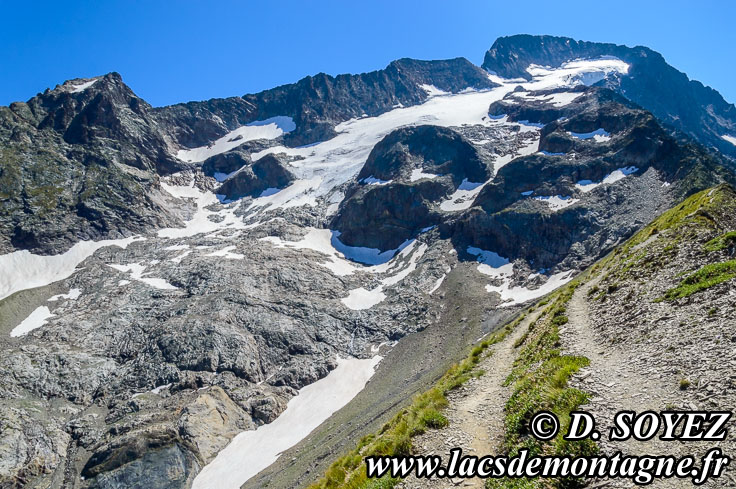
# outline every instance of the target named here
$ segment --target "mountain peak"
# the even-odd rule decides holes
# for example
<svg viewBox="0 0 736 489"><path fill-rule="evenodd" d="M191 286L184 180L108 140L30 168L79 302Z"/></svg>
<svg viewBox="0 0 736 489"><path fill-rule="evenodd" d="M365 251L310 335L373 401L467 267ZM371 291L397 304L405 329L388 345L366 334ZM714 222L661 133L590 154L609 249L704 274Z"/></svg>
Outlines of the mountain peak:
<svg viewBox="0 0 736 489"><path fill-rule="evenodd" d="M48 89L37 96L54 96L58 97L62 94L69 94L73 95L87 92L90 88L95 87L94 91L97 92L102 89L115 90L123 90L132 93L132 90L124 83L121 75L117 72L111 72L103 75L91 77L84 77L69 79L60 84L58 84L52 89Z"/></svg>
<svg viewBox="0 0 736 489"><path fill-rule="evenodd" d="M643 46L630 47L623 45L575 40L567 37L523 34L498 38L486 53L482 68L506 78L523 78L529 80L533 77L528 68L532 65L556 67L575 60L615 57L631 65L627 75L603 79L596 83L615 90L634 102L650 111L667 125L731 157L736 157L736 146L728 142L723 136L736 133L736 107L726 102L718 92L694 80L668 64L660 53Z"/></svg>

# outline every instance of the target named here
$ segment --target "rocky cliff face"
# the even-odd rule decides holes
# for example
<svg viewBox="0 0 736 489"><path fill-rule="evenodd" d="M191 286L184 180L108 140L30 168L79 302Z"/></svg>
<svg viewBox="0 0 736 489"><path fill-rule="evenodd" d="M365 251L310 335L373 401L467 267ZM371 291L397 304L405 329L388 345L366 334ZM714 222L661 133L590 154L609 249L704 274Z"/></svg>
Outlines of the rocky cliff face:
<svg viewBox="0 0 736 489"><path fill-rule="evenodd" d="M340 75L335 77L322 73L304 78L296 83L278 87L255 94L248 94L240 98L219 99L203 102L193 102L157 109L156 118L170 131L177 142L187 147L199 146L219 137L236 127L255 120L263 120L278 116L292 116L297 128L286 137L289 145L298 146L328 139L335 135L335 126L341 122L366 115L375 116L400 106L412 106L425 101L428 95L424 86L430 85L444 91L455 93L468 88L485 89L495 86L483 71L464 58L436 61L420 61L406 58L392 62L386 69L355 75Z"/></svg>
<svg viewBox="0 0 736 489"><path fill-rule="evenodd" d="M713 184L735 181L727 157L684 136L673 136L659 117L628 99L622 61L606 58L541 72L524 81L492 76L462 59L427 62L402 59L377 72L334 77L319 75L257 94L152 109L113 74L90 80L73 80L24 102L0 109L0 267L0 341L4 354L0 359L0 484L10 487L187 488L238 432L273 422L301 388L327 376L342 358L370 358L437 319L445 308L457 310L464 294L444 296L443 281L463 277L487 310L504 311L549 292L684 197ZM489 61L505 76L515 76L531 62L554 65L579 51L533 51L534 39L520 38L517 61L503 61L509 42L501 40ZM79 240L127 237L97 251L88 242L61 256ZM391 405L415 387L402 384L391 390ZM500 315L473 319L478 330L494 326Z"/></svg>
<svg viewBox="0 0 736 489"><path fill-rule="evenodd" d="M474 202L474 207L454 222L454 238L481 248L499 250L506 256L519 256L545 269L564 261L589 263L589 259L605 252L611 244L621 241L668 206L692 192L694 182L704 175L714 183L725 180L733 181L731 174L720 167L719 162L696 145L679 143L660 126L653 116L606 89L591 88L580 92L576 99L563 107L541 101L522 102L518 92L492 105L490 114L505 114L509 120L535 120L545 125L540 129L539 153L517 159L500 169L492 182L484 186ZM598 188L595 183L622 178L619 187ZM638 175L633 179L624 179L629 175ZM558 196L557 205L553 204L554 196Z"/></svg>
<svg viewBox="0 0 736 489"><path fill-rule="evenodd" d="M577 60L612 56L622 60L630 65L628 72L619 76L590 81L613 89L651 112L664 123L732 157L736 157L736 146L723 137L736 135L736 106L725 101L717 91L695 80L690 80L686 75L668 64L661 54L642 46L632 48L621 45L580 41L564 37L517 35L497 39L486 54L482 67L508 78L522 77L529 80L532 76L527 70L531 64L555 67Z"/></svg>
<svg viewBox="0 0 736 489"><path fill-rule="evenodd" d="M100 78L85 80L72 80L36 96L27 102L0 108L0 197L3 203L0 213L0 250L26 249L39 253L55 253L66 249L77 241L125 236L178 222L177 217L166 211L158 183L158 177L184 168L184 164L171 156L170 146L151 117L151 107L123 84L119 75L114 73Z"/></svg>
<svg viewBox="0 0 736 489"><path fill-rule="evenodd" d="M491 249L512 260L519 258L546 270L560 265L581 266L630 235L659 212L693 190L693 183L704 176L711 183L734 180L731 173L723 169L715 158L695 144L679 141L662 128L652 115L608 89L593 87L569 91L551 90L535 91L515 90L489 107L489 118L499 121L485 128L440 129L429 126L394 131L375 146L333 220L333 227L341 232L340 239L350 245L392 250L427 227L439 225L442 236L451 237L459 248ZM540 150L496 166L490 149L501 139L495 129L515 124L534 135L533 145ZM464 188L476 188L473 202L460 209L451 206L452 195ZM601 182L622 179L630 175L636 176L617 187L599 186ZM482 139L483 144L472 144L460 134Z"/></svg>
<svg viewBox="0 0 736 489"><path fill-rule="evenodd" d="M457 132L450 129L433 126L419 126L410 128L398 129L387 136L374 147L357 177L357 182L349 188L341 205L340 211L333 221L333 227L341 232L340 239L348 245L382 249L394 249L426 228L442 223L442 213L439 208L441 201L446 199L465 182L485 182L492 176L492 165L482 159L477 149Z"/></svg>

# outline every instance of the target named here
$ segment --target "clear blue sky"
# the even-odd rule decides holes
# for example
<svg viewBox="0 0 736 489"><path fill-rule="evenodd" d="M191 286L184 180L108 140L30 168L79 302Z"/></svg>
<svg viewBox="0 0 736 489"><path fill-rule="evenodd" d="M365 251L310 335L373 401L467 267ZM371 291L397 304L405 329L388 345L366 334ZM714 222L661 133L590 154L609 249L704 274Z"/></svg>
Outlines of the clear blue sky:
<svg viewBox="0 0 736 489"><path fill-rule="evenodd" d="M736 101L736 4L733 0L667 1L493 1L433 0L411 1L392 0L336 1L161 1L153 0L136 2L0 0L0 105L30 97L69 78L88 77L118 70L133 90L155 106L185 101L246 94L289 82L323 71L331 74L363 72L382 68L395 58L436 59L463 56L478 64L496 37L518 33L563 35L586 40L646 45L662 53L671 65L721 92L730 103Z"/></svg>

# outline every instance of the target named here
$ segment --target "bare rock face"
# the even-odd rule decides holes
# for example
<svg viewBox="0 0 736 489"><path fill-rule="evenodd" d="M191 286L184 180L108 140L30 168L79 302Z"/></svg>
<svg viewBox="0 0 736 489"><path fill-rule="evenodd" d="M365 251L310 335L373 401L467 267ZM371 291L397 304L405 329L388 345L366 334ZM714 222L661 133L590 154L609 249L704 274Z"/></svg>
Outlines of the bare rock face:
<svg viewBox="0 0 736 489"><path fill-rule="evenodd" d="M215 386L200 395L191 403L185 407L179 419L178 425L180 436L186 441L194 445L205 463L211 461L218 452L226 446L234 436L243 431L254 428L251 420L229 397L220 387Z"/></svg>
<svg viewBox="0 0 736 489"><path fill-rule="evenodd" d="M253 164L249 152L237 148L233 150L213 156L204 161L202 165L202 170L204 174L211 177L215 177L219 174L226 175L232 174L244 166Z"/></svg>
<svg viewBox="0 0 736 489"><path fill-rule="evenodd" d="M451 129L427 125L395 130L375 146L357 177L357 183L349 190L337 216L333 221L333 226L341 232L340 239L348 245L376 248L381 250L394 249L421 230L439 223L443 214L436 209L438 204L466 182L484 182L492 176L492 168L481 156L476 148L457 132Z"/></svg>
<svg viewBox="0 0 736 489"><path fill-rule="evenodd" d="M16 103L0 109L0 197L3 201L0 217L0 253L24 248L43 255L63 251L79 240L94 240L127 236L154 228L177 224L178 218L166 210L158 183L159 175L183 169L183 164L171 156L169 146L150 115L151 107L131 91L115 72L93 80L73 80L36 96L26 103ZM90 84L83 91L76 88Z"/></svg>
<svg viewBox="0 0 736 489"><path fill-rule="evenodd" d="M732 157L736 157L736 146L724 140L723 135L736 134L736 107L723 99L719 93L697 81L688 79L687 75L668 65L661 54L642 46L631 47L606 43L585 42L563 37L546 36L517 35L497 39L487 52L482 67L508 78L521 77L531 79L527 69L532 64L556 67L573 60L614 56L631 65L627 74L602 80L590 80L598 84L611 88L642 107L652 112L659 120L696 139L707 147L712 147Z"/></svg>
<svg viewBox="0 0 736 489"><path fill-rule="evenodd" d="M248 196L253 197L261 195L265 191L276 191L286 187L294 181L295 177L287 167L287 164L274 155L269 154L250 164L246 163L224 181L222 185L215 190L216 194L224 195L227 200L236 200Z"/></svg>
<svg viewBox="0 0 736 489"><path fill-rule="evenodd" d="M42 410L42 405L33 405L33 403L18 403L18 405L4 409L0 416L0 424L3 428L0 434L0 481L20 481L50 474L62 463L65 457L66 448L71 439L70 435L59 425L45 416Z"/></svg>
<svg viewBox="0 0 736 489"><path fill-rule="evenodd" d="M125 489L129 488L142 489L153 487L172 489L190 486L201 467L191 453L178 444L173 444L159 448L148 445L140 446L142 457L134 459L116 469L105 472L94 478L88 487L92 489Z"/></svg>
<svg viewBox="0 0 736 489"><path fill-rule="evenodd" d="M404 181L421 179L410 175L416 169L426 174L440 176L449 175L454 186L458 186L466 179L473 182L484 182L491 176L492 172L481 158L476 148L457 132L447 128L429 125L398 129L387 136L375 146L357 177L359 181L371 177L386 181L397 179Z"/></svg>

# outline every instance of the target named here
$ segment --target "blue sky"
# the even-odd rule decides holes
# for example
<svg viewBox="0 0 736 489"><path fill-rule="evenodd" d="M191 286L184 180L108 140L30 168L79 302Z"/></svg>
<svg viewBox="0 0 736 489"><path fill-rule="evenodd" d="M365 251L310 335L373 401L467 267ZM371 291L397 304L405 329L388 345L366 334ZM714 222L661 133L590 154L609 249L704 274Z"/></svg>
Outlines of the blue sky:
<svg viewBox="0 0 736 489"><path fill-rule="evenodd" d="M255 92L320 72L333 74L376 70L401 57L436 59L464 56L478 65L496 37L518 33L563 35L586 40L646 45L662 53L671 65L721 92L728 101L736 103L736 28L736 2L731 0L671 1L504 1L374 0L366 1L145 1L135 2L85 1L67 2L0 0L0 18L4 19L0 31L0 105L26 99L69 78L88 77L118 70L133 90L155 106Z"/></svg>

